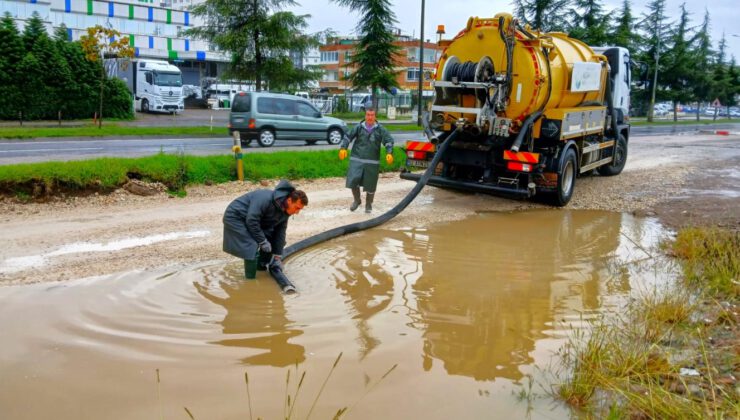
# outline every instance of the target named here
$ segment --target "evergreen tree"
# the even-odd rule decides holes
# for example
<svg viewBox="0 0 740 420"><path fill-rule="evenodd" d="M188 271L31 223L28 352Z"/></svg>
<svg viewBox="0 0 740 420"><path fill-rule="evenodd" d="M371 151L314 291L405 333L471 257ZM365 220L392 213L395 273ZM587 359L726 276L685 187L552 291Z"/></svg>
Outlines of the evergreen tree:
<svg viewBox="0 0 740 420"><path fill-rule="evenodd" d="M632 14L631 5L629 0L624 0L623 4L618 16L614 19L616 24L609 33L610 44L611 44L623 47L627 49L633 54L637 52L637 47L640 41L640 37L635 30L636 26L635 22L636 20Z"/></svg>
<svg viewBox="0 0 740 420"><path fill-rule="evenodd" d="M648 121L652 123L655 100L656 96L665 97L664 92L659 90L661 83L659 76L664 75L664 70L660 62L661 56L663 56L668 48L667 44L669 33L668 29L671 25L666 16L666 0L651 0L647 7L648 11L643 15L643 19L639 26L643 31L646 42L645 49L642 53L641 57L644 62L648 63L652 74L648 84L650 95L648 109Z"/></svg>
<svg viewBox="0 0 740 420"><path fill-rule="evenodd" d="M42 109L36 111L45 119L56 119L60 110L66 114L65 105L67 101L66 93L69 88L74 82L71 70L63 56L58 49L58 44L50 39L48 36L42 36L37 39L31 52L37 60L45 65L45 70L41 75L39 82L43 86L46 96Z"/></svg>
<svg viewBox="0 0 740 420"><path fill-rule="evenodd" d="M705 10L703 22L692 41L693 46L692 51L694 58L695 67L692 71L692 78L693 82L692 87L693 95L697 102L697 111L696 118L699 122L702 104L710 101L712 80L710 72L708 70L714 53L711 47L711 41L709 33L710 27L710 17L709 12Z"/></svg>
<svg viewBox="0 0 740 420"><path fill-rule="evenodd" d="M570 0L514 0L513 4L515 8L514 15L522 24L528 24L534 29L545 32L558 31L565 31L567 25L565 19L566 13Z"/></svg>
<svg viewBox="0 0 740 420"><path fill-rule="evenodd" d="M726 39L724 33L719 44L715 60L712 66L711 75L712 75L711 92L711 98L718 100L724 106L734 100L733 93L732 84L728 70L726 61ZM715 108L714 118L716 119L719 109Z"/></svg>
<svg viewBox="0 0 740 420"><path fill-rule="evenodd" d="M305 85L307 81L318 79L317 71L309 69L296 69L288 65L290 52L306 53L311 47L318 46L317 36L306 36L303 32L307 27L307 15L296 15L291 12L281 10L283 7L297 5L293 0L208 0L192 8L193 15L203 17L203 22L201 26L187 30L186 34L206 40L220 49L231 54L231 63L224 77L240 80L254 80L258 91L262 89L264 82L270 83L274 80L276 86Z"/></svg>
<svg viewBox="0 0 740 420"><path fill-rule="evenodd" d="M580 40L588 45L595 46L602 46L607 44L610 19L599 0L573 0L574 8L571 9L569 13L571 19L568 29L569 36Z"/></svg>
<svg viewBox="0 0 740 420"><path fill-rule="evenodd" d="M389 91L394 87L398 87L396 65L401 48L394 44L395 38L393 31L393 26L396 22L395 15L391 9L390 0L332 0L337 4L348 7L354 11L360 12L362 16L356 30L360 37L350 61L350 66L355 66L356 70L347 78L355 88L371 87L374 107L378 106L377 93L378 88Z"/></svg>
<svg viewBox="0 0 740 420"><path fill-rule="evenodd" d="M677 114L676 110L678 102L687 103L692 99L693 87L692 73L696 65L695 58L691 50L691 43L689 31L689 15L685 3L680 6L681 14L679 18L677 26L672 30L669 41L671 47L664 58L665 75L662 79L669 91L668 92L673 103L673 113L674 121L677 121Z"/></svg>
<svg viewBox="0 0 740 420"><path fill-rule="evenodd" d="M23 40L26 52L31 51L39 38L49 38L43 22L37 12L33 12L32 16L26 23L23 34Z"/></svg>
<svg viewBox="0 0 740 420"><path fill-rule="evenodd" d="M0 99L0 119L13 119L18 118L18 113L20 110L20 98L18 78L18 67L24 55L24 49L22 39L13 19L10 14L6 12L0 23Z"/></svg>
<svg viewBox="0 0 740 420"><path fill-rule="evenodd" d="M37 58L32 52L27 52L23 59L19 62L17 78L19 89L22 100L21 110L23 113L23 118L27 120L43 119L47 110L46 103L49 98L49 90L40 82L43 78L46 68Z"/></svg>
<svg viewBox="0 0 740 420"><path fill-rule="evenodd" d="M726 103L728 114L728 118L731 117L729 111L729 107L735 106L739 103L737 99L740 94L740 70L737 65L736 60L734 56L732 56L728 68L729 90Z"/></svg>

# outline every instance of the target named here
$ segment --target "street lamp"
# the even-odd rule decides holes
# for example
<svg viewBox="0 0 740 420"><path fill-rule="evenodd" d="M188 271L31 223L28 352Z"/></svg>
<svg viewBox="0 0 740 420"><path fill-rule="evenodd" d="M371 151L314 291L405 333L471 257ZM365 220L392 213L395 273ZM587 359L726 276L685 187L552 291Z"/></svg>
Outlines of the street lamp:
<svg viewBox="0 0 740 420"><path fill-rule="evenodd" d="M424 27L425 5L425 0L422 0L421 5L421 19L420 42L419 72L418 77L418 100L417 121L417 125L420 126L422 125L422 98L423 90L424 58Z"/></svg>

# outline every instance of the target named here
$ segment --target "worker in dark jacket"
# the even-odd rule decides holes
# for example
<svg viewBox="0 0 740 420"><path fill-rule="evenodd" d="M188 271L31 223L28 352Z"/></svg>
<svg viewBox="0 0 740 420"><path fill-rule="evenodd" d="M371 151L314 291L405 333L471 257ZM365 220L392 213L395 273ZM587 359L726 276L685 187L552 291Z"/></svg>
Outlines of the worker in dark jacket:
<svg viewBox="0 0 740 420"><path fill-rule="evenodd" d="M255 278L257 269L264 269L273 266L282 270L281 258L286 239L286 233L289 216L299 213L304 206L308 204L308 198L304 192L296 189L287 180L282 180L274 190L263 189L250 192L232 201L227 208L223 217L224 228L223 243L223 251L245 260L245 277L251 279Z"/></svg>
<svg viewBox="0 0 740 420"><path fill-rule="evenodd" d="M377 185L379 173L379 158L381 145L385 145L386 151L385 161L389 164L393 163L393 149L394 141L388 131L376 121L376 113L374 109L368 107L363 121L352 129L343 139L340 146L339 157L343 161L347 156L347 148L350 142L355 141L351 151L349 167L346 180L346 187L351 188L354 200L349 209L354 212L361 204L361 196L360 187L362 186L366 194L366 201L365 212L369 214L372 210L372 204Z"/></svg>

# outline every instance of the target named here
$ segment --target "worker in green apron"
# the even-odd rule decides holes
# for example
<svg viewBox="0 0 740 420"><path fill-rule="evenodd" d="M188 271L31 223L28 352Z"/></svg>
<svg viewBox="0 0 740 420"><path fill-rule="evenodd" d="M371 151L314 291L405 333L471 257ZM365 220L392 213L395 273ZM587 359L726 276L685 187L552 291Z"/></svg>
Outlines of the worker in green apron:
<svg viewBox="0 0 740 420"><path fill-rule="evenodd" d="M351 189L354 200L349 210L354 211L361 205L361 186L366 193L365 213L371 213L373 200L379 176L379 160L381 144L386 147L386 161L389 165L393 163L393 149L394 141L388 131L376 121L376 113L374 109L368 107L365 114L365 119L352 129L343 139L340 146L339 157L343 161L348 155L347 148L352 141L354 141L351 151L349 167L346 180L346 187Z"/></svg>

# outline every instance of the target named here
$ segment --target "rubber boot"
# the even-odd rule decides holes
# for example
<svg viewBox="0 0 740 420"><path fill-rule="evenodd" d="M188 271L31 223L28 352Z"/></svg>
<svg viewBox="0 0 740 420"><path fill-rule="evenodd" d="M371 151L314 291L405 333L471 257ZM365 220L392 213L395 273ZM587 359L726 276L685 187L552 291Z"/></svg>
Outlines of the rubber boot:
<svg viewBox="0 0 740 420"><path fill-rule="evenodd" d="M361 202L361 195L360 188L358 187L354 187L352 188L352 192L354 199L354 200L351 206L350 207L350 211L354 211L360 206Z"/></svg>
<svg viewBox="0 0 740 420"><path fill-rule="evenodd" d="M371 213L372 211L372 204L374 197L374 192L369 192L367 193L366 194L366 198L365 213Z"/></svg>
<svg viewBox="0 0 740 420"><path fill-rule="evenodd" d="M245 271L244 269L245 278L250 280L256 278L257 267L258 263L256 259L250 260L246 260L245 258L244 263Z"/></svg>

